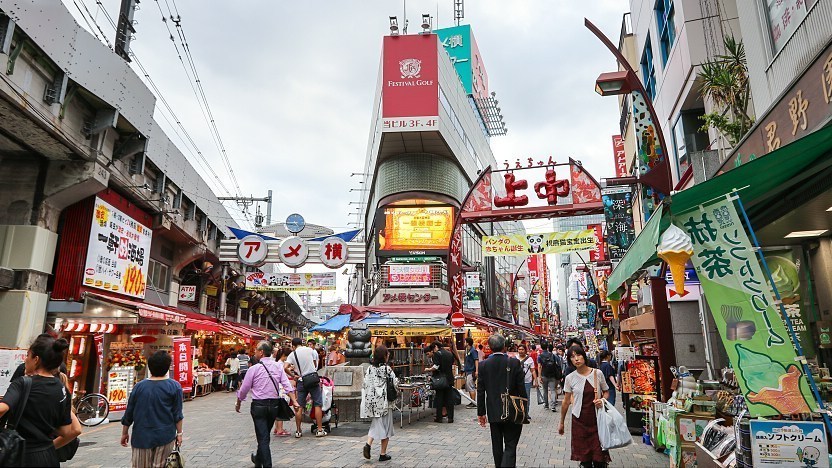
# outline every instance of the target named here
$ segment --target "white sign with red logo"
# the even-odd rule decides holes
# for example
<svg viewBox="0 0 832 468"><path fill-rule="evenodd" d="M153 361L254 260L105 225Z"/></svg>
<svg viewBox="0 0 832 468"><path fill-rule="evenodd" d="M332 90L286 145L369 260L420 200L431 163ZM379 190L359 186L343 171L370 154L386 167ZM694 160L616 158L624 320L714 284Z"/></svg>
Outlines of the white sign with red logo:
<svg viewBox="0 0 832 468"><path fill-rule="evenodd" d="M306 263L309 255L309 248L307 242L303 239L297 236L292 236L285 239L280 243L278 252L281 262L290 267L295 268L302 266Z"/></svg>
<svg viewBox="0 0 832 468"><path fill-rule="evenodd" d="M322 262L327 267L335 269L340 267L346 264L348 253L348 246L345 240L338 237L333 236L325 239L321 242L319 255Z"/></svg>
<svg viewBox="0 0 832 468"><path fill-rule="evenodd" d="M292 291L321 290L336 290L336 272L318 273L271 273L255 272L246 275L246 289L256 291Z"/></svg>
<svg viewBox="0 0 832 468"><path fill-rule="evenodd" d="M244 237L241 239L237 248L238 258L242 264L252 266L261 266L265 263L268 253L268 247L266 241L262 238L256 235L250 235Z"/></svg>
<svg viewBox="0 0 832 468"><path fill-rule="evenodd" d="M179 382L184 392L187 393L193 391L193 371L191 337L175 337L172 339L173 345L173 368L171 377L175 380Z"/></svg>
<svg viewBox="0 0 832 468"><path fill-rule="evenodd" d="M103 200L96 198L94 213L86 259L83 282L85 287L101 289L138 298L144 298L152 235L152 230Z"/></svg>
<svg viewBox="0 0 832 468"><path fill-rule="evenodd" d="M421 131L438 130L439 101L438 50L437 36L430 34L420 35L386 36L383 43L382 78L382 132Z"/></svg>
<svg viewBox="0 0 832 468"><path fill-rule="evenodd" d="M181 284L179 294L179 300L187 302L194 302L196 299L196 286L182 285Z"/></svg>
<svg viewBox="0 0 832 468"><path fill-rule="evenodd" d="M429 265L401 265L393 264L388 266L388 281L390 286L428 286L431 282L431 274Z"/></svg>

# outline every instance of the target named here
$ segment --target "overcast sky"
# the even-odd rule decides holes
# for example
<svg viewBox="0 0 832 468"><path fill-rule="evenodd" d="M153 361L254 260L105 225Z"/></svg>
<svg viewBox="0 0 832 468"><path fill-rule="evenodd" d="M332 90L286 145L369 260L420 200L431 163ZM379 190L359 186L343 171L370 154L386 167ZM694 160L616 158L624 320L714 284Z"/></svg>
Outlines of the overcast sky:
<svg viewBox="0 0 832 468"><path fill-rule="evenodd" d="M308 222L328 226L338 231L347 229L353 207L347 203L360 197L349 189L358 186L358 177L350 178L350 173L363 171L383 36L388 33L388 17L396 14L403 25L403 2L391 0L316 1L252 0L219 1L191 0L144 0L135 15L137 35L131 47L228 189L235 190L221 162L221 158L166 28L176 31L171 21L163 23L161 10L176 9L220 133L243 194L264 197L269 189L274 191L273 221L281 221L292 212L302 213ZM594 92L594 79L602 72L616 69L614 58L583 25L585 15L617 43L623 14L629 9L626 1L596 0L592 2L467 0L463 23L471 24L488 73L490 90L496 91L510 133L491 139L497 160L553 155L560 162L570 156L581 161L597 179L614 175L611 136L618 133L619 112L616 98L602 98ZM418 32L422 13L431 13L436 28L453 26L453 0L406 1L409 34ZM85 5L112 43L115 33L95 0L62 0L78 19ZM191 162L220 195L225 195L199 161ZM181 140L162 117L157 103L156 117L175 143ZM116 19L120 0L101 0L111 17ZM230 202L226 205L243 227L248 224ZM550 222L536 221L527 224L532 228ZM339 294L347 286L339 284Z"/></svg>

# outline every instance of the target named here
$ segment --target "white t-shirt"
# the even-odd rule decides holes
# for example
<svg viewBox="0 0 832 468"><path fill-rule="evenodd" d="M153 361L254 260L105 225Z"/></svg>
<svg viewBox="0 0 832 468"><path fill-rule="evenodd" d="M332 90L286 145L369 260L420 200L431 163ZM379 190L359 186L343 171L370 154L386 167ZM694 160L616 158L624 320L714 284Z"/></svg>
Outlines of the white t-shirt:
<svg viewBox="0 0 832 468"><path fill-rule="evenodd" d="M583 395L586 381L595 389L596 376L601 395L602 393L609 390L603 374L600 370L592 368L592 371L586 376L581 375L576 371L571 372L564 380L564 393L572 393L572 406L571 413L578 419L581 413Z"/></svg>
<svg viewBox="0 0 832 468"><path fill-rule="evenodd" d="M521 365L523 369L525 378L525 383L533 383L533 376L532 369L534 366L534 360L531 356L527 355L525 361L519 358L517 359L521 361Z"/></svg>
<svg viewBox="0 0 832 468"><path fill-rule="evenodd" d="M292 351L286 361L293 365L298 374L302 376L317 372L319 355L316 351L306 346L299 346L297 349Z"/></svg>

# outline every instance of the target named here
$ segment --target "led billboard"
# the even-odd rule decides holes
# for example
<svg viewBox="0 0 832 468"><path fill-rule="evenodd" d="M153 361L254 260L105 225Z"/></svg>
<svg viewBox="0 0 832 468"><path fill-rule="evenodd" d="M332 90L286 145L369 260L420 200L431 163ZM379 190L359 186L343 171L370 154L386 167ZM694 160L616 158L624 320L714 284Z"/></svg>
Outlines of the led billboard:
<svg viewBox="0 0 832 468"><path fill-rule="evenodd" d="M378 230L378 252L405 252L422 255L428 253L447 253L452 232L454 211L453 207L447 206L388 206L383 208L380 218L381 224Z"/></svg>

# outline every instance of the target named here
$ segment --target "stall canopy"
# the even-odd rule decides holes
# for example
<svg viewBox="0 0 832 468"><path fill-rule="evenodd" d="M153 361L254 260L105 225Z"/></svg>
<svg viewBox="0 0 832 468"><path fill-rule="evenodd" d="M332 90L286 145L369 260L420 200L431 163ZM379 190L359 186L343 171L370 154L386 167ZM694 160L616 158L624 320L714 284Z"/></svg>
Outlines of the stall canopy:
<svg viewBox="0 0 832 468"><path fill-rule="evenodd" d="M229 322L222 321L221 324L222 331L228 334L237 335L249 341L263 338L265 335L264 333L258 332L243 326L237 324L233 324Z"/></svg>
<svg viewBox="0 0 832 468"><path fill-rule="evenodd" d="M310 331L325 332L338 332L349 326L350 320L350 314L340 314L332 317L328 320L311 328Z"/></svg>
<svg viewBox="0 0 832 468"><path fill-rule="evenodd" d="M137 324L139 319L177 323L185 323L186 317L182 314L142 302L87 292L83 303L68 303L68 307L59 307L58 301L50 301L49 313L53 317L77 322L92 323Z"/></svg>
<svg viewBox="0 0 832 468"><path fill-rule="evenodd" d="M200 331L221 332L221 326L215 318L202 314L184 310L179 311L186 316L185 327L186 330Z"/></svg>

